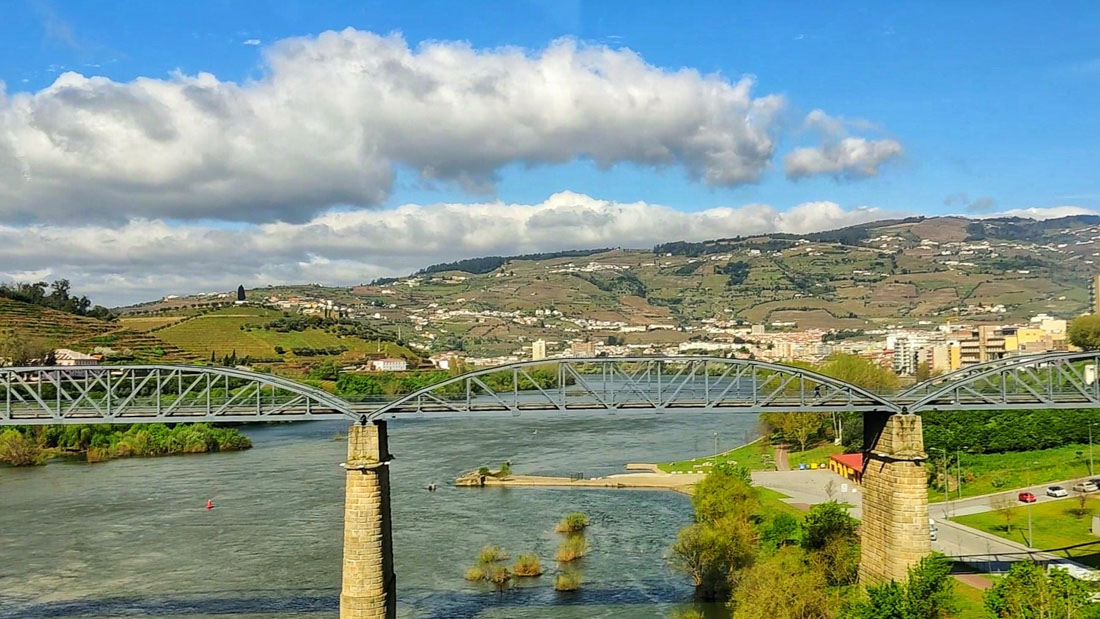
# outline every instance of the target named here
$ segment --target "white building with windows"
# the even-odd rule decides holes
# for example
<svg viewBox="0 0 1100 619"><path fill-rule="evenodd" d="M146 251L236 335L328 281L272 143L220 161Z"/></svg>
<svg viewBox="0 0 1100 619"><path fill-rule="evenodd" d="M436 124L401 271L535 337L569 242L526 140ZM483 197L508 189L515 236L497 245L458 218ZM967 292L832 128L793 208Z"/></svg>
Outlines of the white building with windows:
<svg viewBox="0 0 1100 619"><path fill-rule="evenodd" d="M376 371L405 371L407 368L407 363L405 359L397 358L384 358L380 359L371 360L371 368Z"/></svg>

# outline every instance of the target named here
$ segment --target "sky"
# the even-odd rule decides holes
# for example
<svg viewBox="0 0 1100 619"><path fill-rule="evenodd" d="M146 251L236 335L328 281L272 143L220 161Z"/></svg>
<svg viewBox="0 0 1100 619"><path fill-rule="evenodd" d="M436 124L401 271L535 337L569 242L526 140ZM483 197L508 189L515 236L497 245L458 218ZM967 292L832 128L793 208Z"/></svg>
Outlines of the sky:
<svg viewBox="0 0 1100 619"><path fill-rule="evenodd" d="M48 0L10 0L0 27L0 282L70 278L75 289L104 304L132 303L162 296L284 283L355 284L465 257L605 246L648 248L657 243L777 231L809 232L899 215L1031 216L1041 218L1100 211L1100 5L1093 2L912 2L877 5L852 2L417 2L170 1L110 4Z"/></svg>

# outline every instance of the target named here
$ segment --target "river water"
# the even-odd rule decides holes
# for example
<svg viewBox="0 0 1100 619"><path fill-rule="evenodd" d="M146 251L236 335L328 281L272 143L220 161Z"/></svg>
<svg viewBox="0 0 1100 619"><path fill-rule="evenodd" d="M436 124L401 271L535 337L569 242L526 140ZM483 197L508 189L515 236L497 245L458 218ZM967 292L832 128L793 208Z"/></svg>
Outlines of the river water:
<svg viewBox="0 0 1100 619"><path fill-rule="evenodd" d="M98 465L62 460L34 468L0 468L0 618L111 617L332 617L338 607L341 556L344 440L335 438L347 428L345 423L314 422L245 427L255 447L243 452L114 461ZM510 460L516 473L593 476L621 472L624 464L696 457L714 452L714 432L722 450L745 442L757 421L754 416L680 410L662 414L583 414L560 418L536 416L390 421L392 508L400 617L421 618L516 618L665 617L675 609L691 607L692 589L686 577L670 570L665 557L678 529L691 521L689 497L663 490L455 488L449 484L461 472ZM501 595L462 580L478 549L491 542L514 554L527 551L539 554L546 574ZM553 590L553 554L559 540L552 527L565 512L580 510L590 515L589 554L578 563L585 581L580 591L564 595ZM723 617L720 607L696 606L710 617ZM208 497L215 499L215 510L202 509ZM440 485L434 494L423 489L432 481Z"/></svg>

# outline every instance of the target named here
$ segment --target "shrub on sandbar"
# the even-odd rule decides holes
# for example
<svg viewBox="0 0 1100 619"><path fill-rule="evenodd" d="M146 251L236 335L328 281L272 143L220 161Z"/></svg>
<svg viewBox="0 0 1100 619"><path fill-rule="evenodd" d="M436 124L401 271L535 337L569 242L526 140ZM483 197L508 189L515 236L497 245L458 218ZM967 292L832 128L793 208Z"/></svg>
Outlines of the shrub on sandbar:
<svg viewBox="0 0 1100 619"><path fill-rule="evenodd" d="M520 577L533 577L541 575L542 572L540 562L537 556L531 553L525 553L517 556L513 569L515 576Z"/></svg>
<svg viewBox="0 0 1100 619"><path fill-rule="evenodd" d="M555 590L560 591L575 591L580 588L582 581L582 577L579 571L573 570L565 570L557 574L554 586Z"/></svg>
<svg viewBox="0 0 1100 619"><path fill-rule="evenodd" d="M554 530L560 533L575 533L584 530L589 524L589 520L586 514L579 512L572 512L561 519Z"/></svg>
<svg viewBox="0 0 1100 619"><path fill-rule="evenodd" d="M584 536L571 536L562 542L555 555L555 559L560 562L571 562L584 556L587 551L587 542Z"/></svg>

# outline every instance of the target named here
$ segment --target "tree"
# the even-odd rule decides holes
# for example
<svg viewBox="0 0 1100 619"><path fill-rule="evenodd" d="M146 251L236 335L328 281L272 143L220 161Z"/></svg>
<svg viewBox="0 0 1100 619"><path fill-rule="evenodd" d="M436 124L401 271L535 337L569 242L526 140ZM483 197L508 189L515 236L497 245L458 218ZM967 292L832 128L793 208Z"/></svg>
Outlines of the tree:
<svg viewBox="0 0 1100 619"><path fill-rule="evenodd" d="M903 583L891 582L867 587L867 599L858 602L847 609L845 616L851 619L946 619L956 612L954 597L954 582L950 575L951 561L942 555L937 554L922 558L919 564L910 568L907 581Z"/></svg>
<svg viewBox="0 0 1100 619"><path fill-rule="evenodd" d="M898 377L893 372L870 360L860 356L851 354L838 353L831 356L817 369L820 373L849 383L861 388L877 393L896 389L899 383ZM838 443L842 442L844 436L843 427L844 415L840 413L831 413L834 430L834 435Z"/></svg>
<svg viewBox="0 0 1100 619"><path fill-rule="evenodd" d="M1067 335L1070 343L1084 350L1095 350L1100 349L1100 315L1094 314L1087 314L1089 315L1080 316L1071 321L1067 331Z"/></svg>
<svg viewBox="0 0 1100 619"><path fill-rule="evenodd" d="M52 348L43 340L13 333L6 336L0 334L0 364L6 362L16 366L27 365L36 362L44 362L52 353Z"/></svg>
<svg viewBox="0 0 1100 619"><path fill-rule="evenodd" d="M735 584L741 571L752 565L756 557L757 529L746 516L729 516L715 522L696 523L681 530L672 548L671 562L673 567L688 574L701 597L708 599L717 599L718 595Z"/></svg>
<svg viewBox="0 0 1100 619"><path fill-rule="evenodd" d="M1072 577L1066 570L1053 569L1048 572L1039 564L1032 562L1019 562L1013 564L1006 575L997 581L984 595L984 606L994 617L1020 619L1041 619L1052 618L1075 619L1083 617L1086 608L1089 604L1091 592L1088 584Z"/></svg>
<svg viewBox="0 0 1100 619"><path fill-rule="evenodd" d="M1012 524L1016 516L1016 501L1011 492L1006 494L998 495L992 498L991 505L1004 522L1004 529L1006 533L1011 533L1012 528Z"/></svg>
<svg viewBox="0 0 1100 619"><path fill-rule="evenodd" d="M828 501L811 507L803 522L803 534L801 544L802 548L808 552L822 550L832 540L837 539L854 540L858 539L857 532L858 521L849 515L846 508L835 501Z"/></svg>
<svg viewBox="0 0 1100 619"><path fill-rule="evenodd" d="M729 516L751 516L759 505L758 492L751 484L746 470L742 467L738 467L718 465L701 481L696 485L692 498L693 506L697 522L712 523Z"/></svg>
<svg viewBox="0 0 1100 619"><path fill-rule="evenodd" d="M834 603L827 591L825 580L819 572L807 567L797 549L789 547L781 549L774 555L757 563L742 574L737 587L728 605L734 619L828 619L835 616Z"/></svg>
<svg viewBox="0 0 1100 619"><path fill-rule="evenodd" d="M858 571L860 551L857 530L858 522L847 513L847 509L835 501L829 501L812 507L804 519L801 546L807 553L807 560L816 570L822 573L830 585L840 586L854 583L858 576Z"/></svg>

